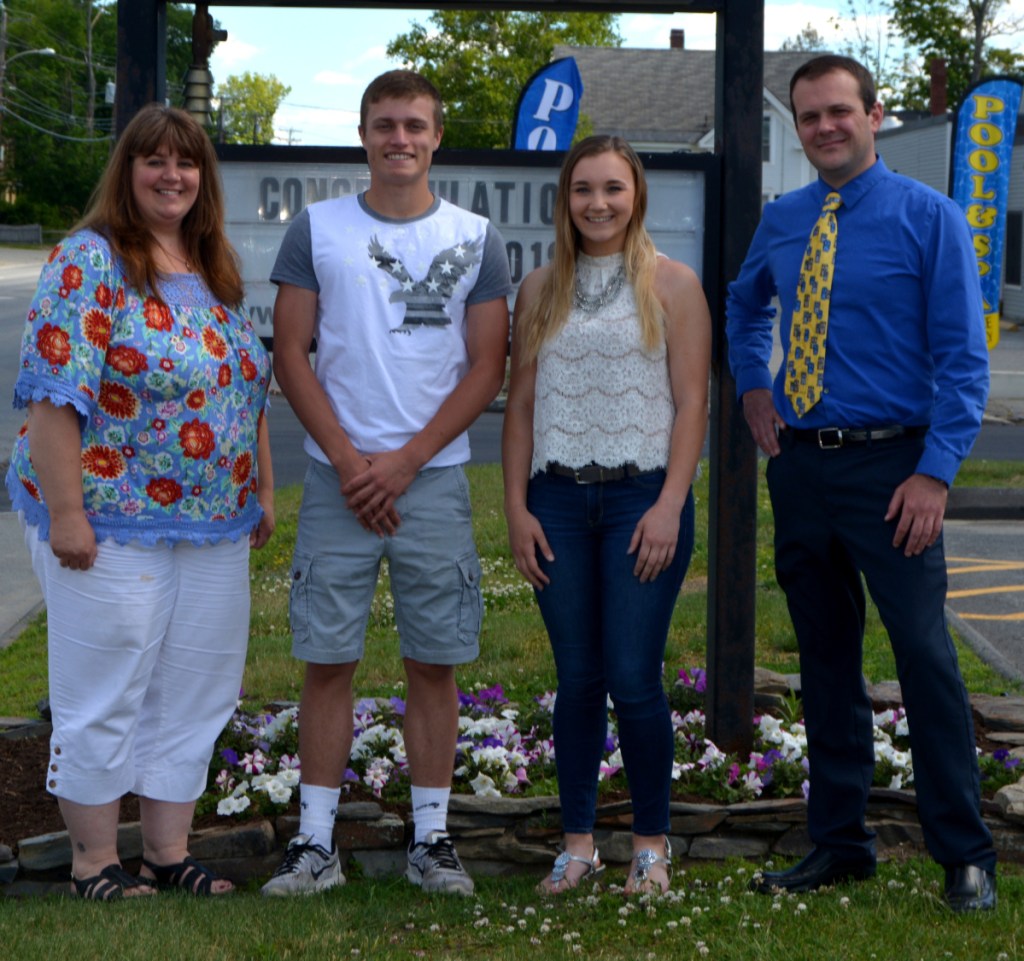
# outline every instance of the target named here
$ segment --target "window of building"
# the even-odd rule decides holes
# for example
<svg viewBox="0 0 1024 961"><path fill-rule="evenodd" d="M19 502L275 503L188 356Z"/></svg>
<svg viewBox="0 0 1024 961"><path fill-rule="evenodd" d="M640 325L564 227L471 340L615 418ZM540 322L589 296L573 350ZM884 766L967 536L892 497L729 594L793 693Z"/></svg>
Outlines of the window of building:
<svg viewBox="0 0 1024 961"><path fill-rule="evenodd" d="M1024 270L1024 218L1024 212L1017 210L1007 212L1005 255L1005 283L1010 286L1022 287L1022 270Z"/></svg>

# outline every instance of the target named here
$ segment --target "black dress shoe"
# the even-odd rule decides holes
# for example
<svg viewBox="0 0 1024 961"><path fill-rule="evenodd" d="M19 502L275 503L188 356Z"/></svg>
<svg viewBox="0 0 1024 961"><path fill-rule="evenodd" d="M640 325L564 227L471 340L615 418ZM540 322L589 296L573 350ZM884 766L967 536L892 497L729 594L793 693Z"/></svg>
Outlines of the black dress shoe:
<svg viewBox="0 0 1024 961"><path fill-rule="evenodd" d="M796 865L788 870L776 872L764 872L751 882L751 889L759 893L770 894L778 890L793 892L805 892L832 885L845 880L863 880L875 876L876 866L873 860L844 858L821 848L816 848Z"/></svg>
<svg viewBox="0 0 1024 961"><path fill-rule="evenodd" d="M962 865L954 867L946 868L946 879L944 893L944 899L951 910L958 913L987 910L994 910L997 902L995 874L977 865Z"/></svg>

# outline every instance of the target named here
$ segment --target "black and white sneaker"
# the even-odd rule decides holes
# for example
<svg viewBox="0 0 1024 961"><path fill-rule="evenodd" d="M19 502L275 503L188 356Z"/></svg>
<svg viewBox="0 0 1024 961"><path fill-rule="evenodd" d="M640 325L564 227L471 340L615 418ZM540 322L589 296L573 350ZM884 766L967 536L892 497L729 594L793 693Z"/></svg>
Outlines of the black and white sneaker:
<svg viewBox="0 0 1024 961"><path fill-rule="evenodd" d="M450 836L446 832L435 831L429 833L425 842L411 844L408 850L407 879L427 892L455 893L466 896L474 893L474 882L462 866Z"/></svg>
<svg viewBox="0 0 1024 961"><path fill-rule="evenodd" d="M346 879L341 870L338 851L334 845L329 853L324 847L313 843L310 835L298 834L290 840L281 864L269 881L262 887L261 892L264 896L287 896L316 893L345 883Z"/></svg>

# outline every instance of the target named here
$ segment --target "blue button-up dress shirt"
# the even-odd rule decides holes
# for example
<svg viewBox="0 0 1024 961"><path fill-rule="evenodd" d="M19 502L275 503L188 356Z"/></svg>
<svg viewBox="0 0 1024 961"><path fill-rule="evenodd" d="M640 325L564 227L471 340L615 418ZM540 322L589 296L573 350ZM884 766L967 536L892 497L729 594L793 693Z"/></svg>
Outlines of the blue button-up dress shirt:
<svg viewBox="0 0 1024 961"><path fill-rule="evenodd" d="M914 180L890 172L879 157L868 170L838 190L844 202L837 212L838 241L830 303L822 399L800 419L784 393L784 363L772 382L769 364L772 348L773 298L778 295L783 358L787 351L801 263L808 237L830 188L822 179L767 205L738 278L729 286L727 312L729 359L739 395L756 388L771 388L776 409L788 426L859 428L896 424L929 426L918 471L951 484L979 429L988 393L989 369L978 267L964 213L948 198Z"/></svg>

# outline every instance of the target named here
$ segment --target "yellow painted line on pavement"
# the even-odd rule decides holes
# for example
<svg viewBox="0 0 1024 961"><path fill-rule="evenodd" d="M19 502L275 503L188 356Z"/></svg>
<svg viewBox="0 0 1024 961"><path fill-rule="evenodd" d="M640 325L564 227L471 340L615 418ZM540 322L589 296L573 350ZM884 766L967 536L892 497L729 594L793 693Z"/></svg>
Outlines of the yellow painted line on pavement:
<svg viewBox="0 0 1024 961"><path fill-rule="evenodd" d="M957 615L964 620L977 620L1007 622L1015 622L1024 621L1024 612L1019 612L1003 615L977 614L969 614L957 611Z"/></svg>
<svg viewBox="0 0 1024 961"><path fill-rule="evenodd" d="M947 598L958 598L1003 593L1010 593L1024 591L1024 585L1002 585L993 587L947 591Z"/></svg>
<svg viewBox="0 0 1024 961"><path fill-rule="evenodd" d="M947 557L947 574L959 574L1002 571L1024 570L1024 562L1014 561L995 561L988 559L953 557ZM949 566L951 562L964 566L953 567Z"/></svg>

